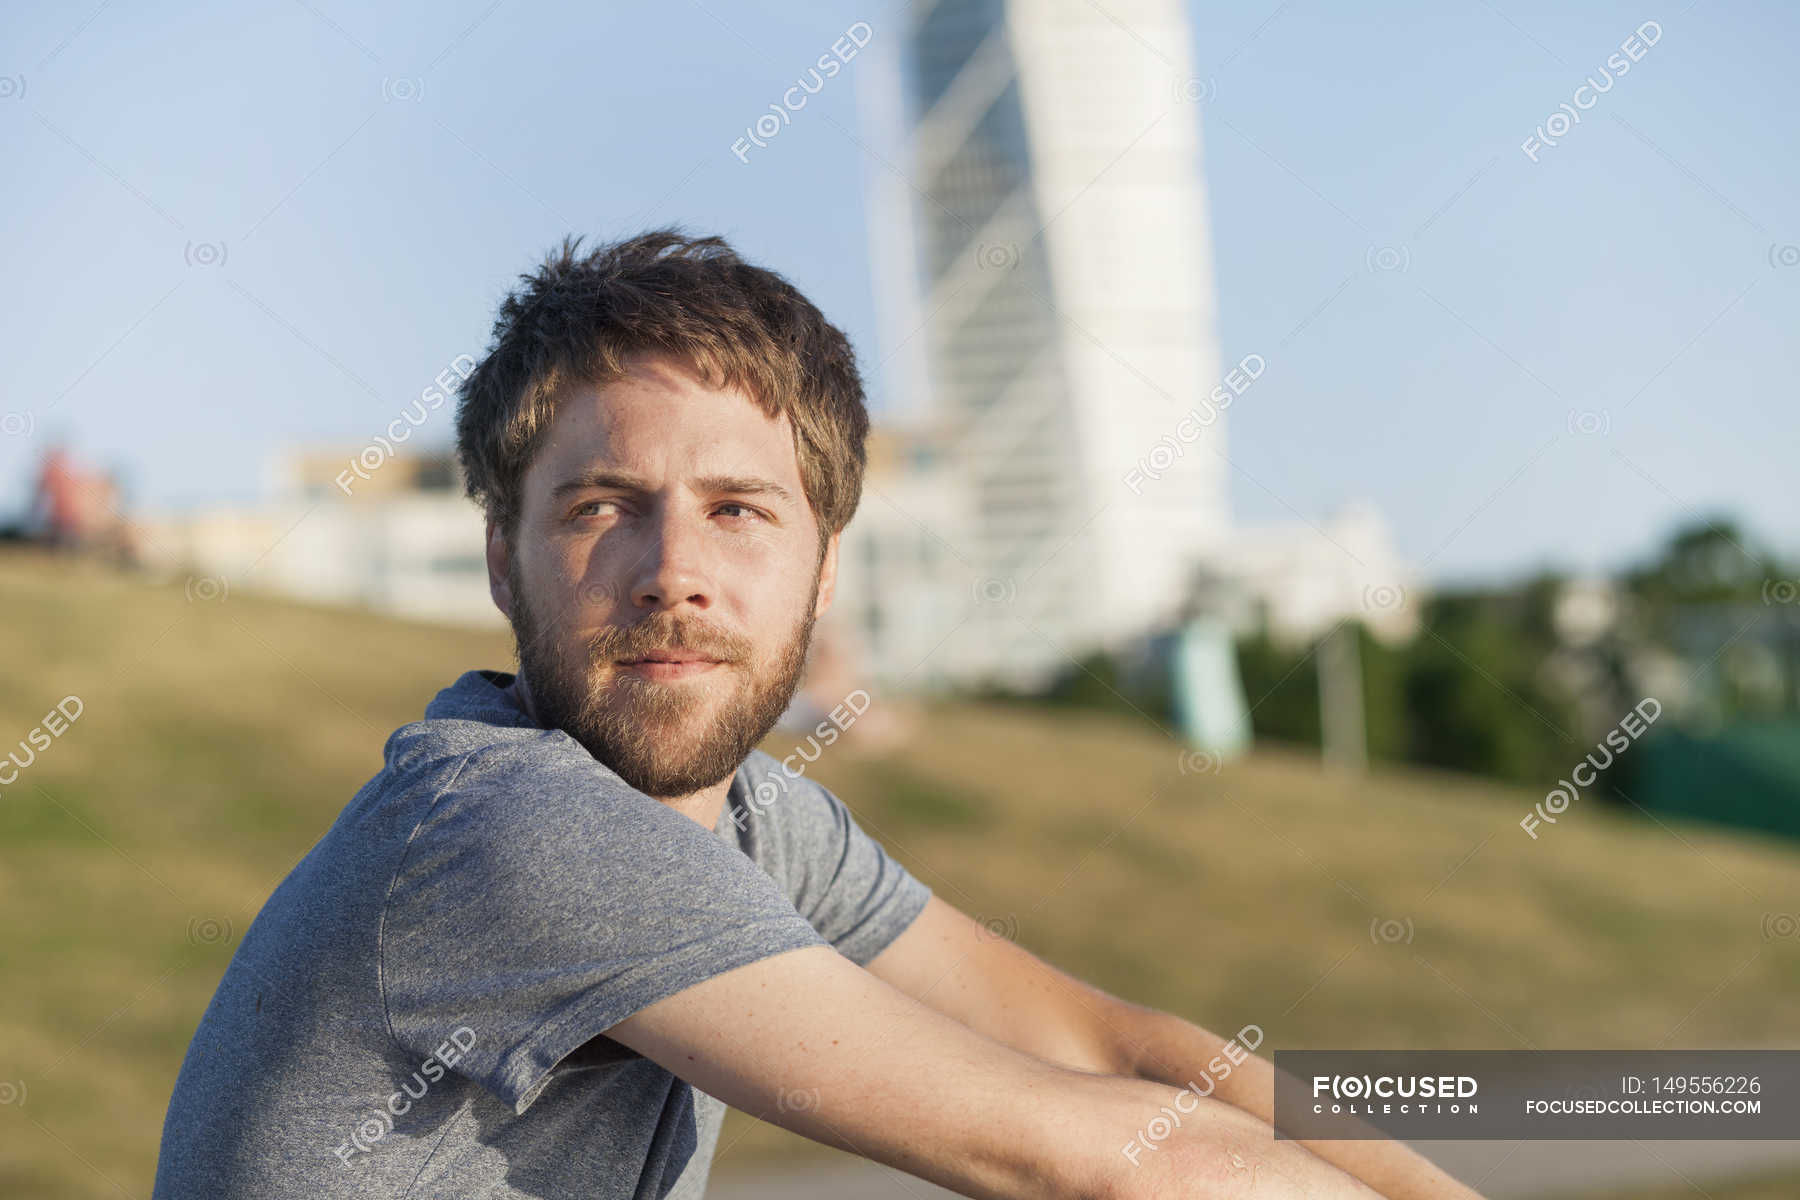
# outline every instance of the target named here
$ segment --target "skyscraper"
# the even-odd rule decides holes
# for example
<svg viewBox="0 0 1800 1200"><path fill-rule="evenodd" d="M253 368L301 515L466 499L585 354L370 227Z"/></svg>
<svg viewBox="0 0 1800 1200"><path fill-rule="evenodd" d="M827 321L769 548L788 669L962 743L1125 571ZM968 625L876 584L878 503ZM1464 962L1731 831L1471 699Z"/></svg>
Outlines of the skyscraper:
<svg viewBox="0 0 1800 1200"><path fill-rule="evenodd" d="M920 0L912 9L906 56L909 197L923 329L918 338L952 475L964 489L965 525L947 536L967 571L969 615L943 653L957 676L1037 681L1088 649L1118 644L1177 614L1195 563L1219 551L1226 535L1222 414L1208 396L1221 381L1200 147L1199 108L1208 88L1193 73L1189 25L1175 0L1110 0L1101 7L1058 0Z"/></svg>

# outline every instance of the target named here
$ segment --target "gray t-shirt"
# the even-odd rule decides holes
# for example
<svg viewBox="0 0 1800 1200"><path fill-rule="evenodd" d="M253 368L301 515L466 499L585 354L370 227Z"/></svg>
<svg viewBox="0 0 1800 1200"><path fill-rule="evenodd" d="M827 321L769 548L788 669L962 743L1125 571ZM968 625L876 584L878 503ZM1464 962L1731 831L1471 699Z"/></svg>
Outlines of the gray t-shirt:
<svg viewBox="0 0 1800 1200"><path fill-rule="evenodd" d="M566 1197L694 1200L703 1193L725 1105L601 1033L643 1007L720 973L790 949L827 943L863 966L911 924L932 893L865 834L833 793L756 750L740 766L713 832L627 785L563 731L541 729L503 693L509 674L467 671L384 743L384 764L274 892L244 936L189 1046L164 1123L154 1200L225 1197Z"/></svg>

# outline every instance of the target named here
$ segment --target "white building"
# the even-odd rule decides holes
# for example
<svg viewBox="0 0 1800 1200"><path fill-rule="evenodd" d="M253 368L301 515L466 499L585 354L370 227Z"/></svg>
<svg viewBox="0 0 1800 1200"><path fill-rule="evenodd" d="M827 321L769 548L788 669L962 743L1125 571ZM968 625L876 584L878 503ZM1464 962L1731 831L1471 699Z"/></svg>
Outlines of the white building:
<svg viewBox="0 0 1800 1200"><path fill-rule="evenodd" d="M1123 0L1100 7L1035 0L917 0L901 65L873 54L862 76L864 110L875 141L903 140L912 178L871 170L871 255L884 328L885 374L918 415L876 433L864 501L845 535L842 602L821 632L844 639L870 679L913 687L993 680L1030 688L1094 649L1131 652L1192 614L1196 578L1214 578L1239 632L1264 624L1278 637L1306 641L1355 616L1391 639L1412 635L1417 596L1373 507L1356 504L1325 520L1233 530L1226 499L1226 409L1262 369L1261 357L1220 363L1197 111L1208 86L1194 75L1185 11L1174 0Z"/></svg>
<svg viewBox="0 0 1800 1200"><path fill-rule="evenodd" d="M968 618L938 655L952 675L1030 684L1092 647L1116 645L1176 612L1192 566L1222 547L1226 523L1220 419L1149 480L1125 481L1220 382L1195 87L1185 15L1175 0L1120 0L1100 8L1036 0L921 0L913 14L907 69L910 166L917 191L906 220L877 223L896 237L914 231L932 423L944 439L946 476L963 484L965 513L942 528L967 578Z"/></svg>
<svg viewBox="0 0 1800 1200"><path fill-rule="evenodd" d="M816 629L816 637L841 647L855 674L892 689L937 690L957 681L956 663L940 649L977 600L972 589L975 568L964 557L966 501L946 459L942 438L923 428L892 424L872 430L867 445L868 464L859 508L841 540L838 585L832 608Z"/></svg>
<svg viewBox="0 0 1800 1200"><path fill-rule="evenodd" d="M1378 637L1392 644L1408 640L1417 632L1421 585L1415 574L1400 561L1380 513L1367 501L1349 504L1316 525L1299 521L1236 529L1221 560L1223 569L1252 608L1239 625L1243 632L1259 626L1279 640L1303 645L1329 632L1346 617L1358 618Z"/></svg>
<svg viewBox="0 0 1800 1200"><path fill-rule="evenodd" d="M352 477L348 493L336 483L358 448L296 452L281 457L274 467L269 500L246 506L225 505L194 512L154 515L143 520L146 560L165 570L191 573L204 593L241 588L264 590L324 603L358 606L413 619L484 629L508 628L489 595L484 555L484 522L480 509L463 495L460 476L450 454L416 453L387 462L365 479Z"/></svg>

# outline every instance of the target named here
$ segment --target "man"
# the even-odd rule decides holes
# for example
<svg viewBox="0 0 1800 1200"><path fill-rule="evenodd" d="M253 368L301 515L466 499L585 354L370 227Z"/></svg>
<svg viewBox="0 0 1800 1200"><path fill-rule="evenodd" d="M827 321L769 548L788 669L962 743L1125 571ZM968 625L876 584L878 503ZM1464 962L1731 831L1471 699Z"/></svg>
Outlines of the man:
<svg viewBox="0 0 1800 1200"><path fill-rule="evenodd" d="M491 593L516 633L518 671L468 670L385 743L384 765L271 897L242 942L190 1045L165 1123L155 1196L696 1197L703 1193L724 1104L977 1197L1372 1196L1343 1169L1269 1133L1270 1070L1247 1058L1207 1098L1179 1097L1225 1043L1179 1018L1134 1006L1060 973L943 902L864 834L838 797L808 779L776 780L774 760L754 749L793 697L813 625L835 593L840 535L859 501L868 420L849 343L783 278L741 261L722 240L660 231L581 255L569 240L501 306L492 347L461 390L456 435L469 493L485 507ZM1342 1143L1320 1149L1392 1196L1472 1195L1397 1145ZM1149 1149L1122 1150L1172 1104L1183 1124Z"/></svg>

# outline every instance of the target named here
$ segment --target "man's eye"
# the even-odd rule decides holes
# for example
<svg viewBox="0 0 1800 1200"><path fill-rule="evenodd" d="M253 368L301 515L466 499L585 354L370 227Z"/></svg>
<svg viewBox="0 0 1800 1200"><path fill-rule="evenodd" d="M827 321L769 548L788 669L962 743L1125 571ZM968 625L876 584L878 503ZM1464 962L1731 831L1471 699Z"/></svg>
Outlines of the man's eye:
<svg viewBox="0 0 1800 1200"><path fill-rule="evenodd" d="M735 502L726 502L718 506L720 510L737 510L742 515L766 520L766 515L759 510L744 504Z"/></svg>
<svg viewBox="0 0 1800 1200"><path fill-rule="evenodd" d="M602 515L597 512L589 514L588 510L616 504L610 500L590 500L579 505L574 511L572 515L576 516L591 515Z"/></svg>

